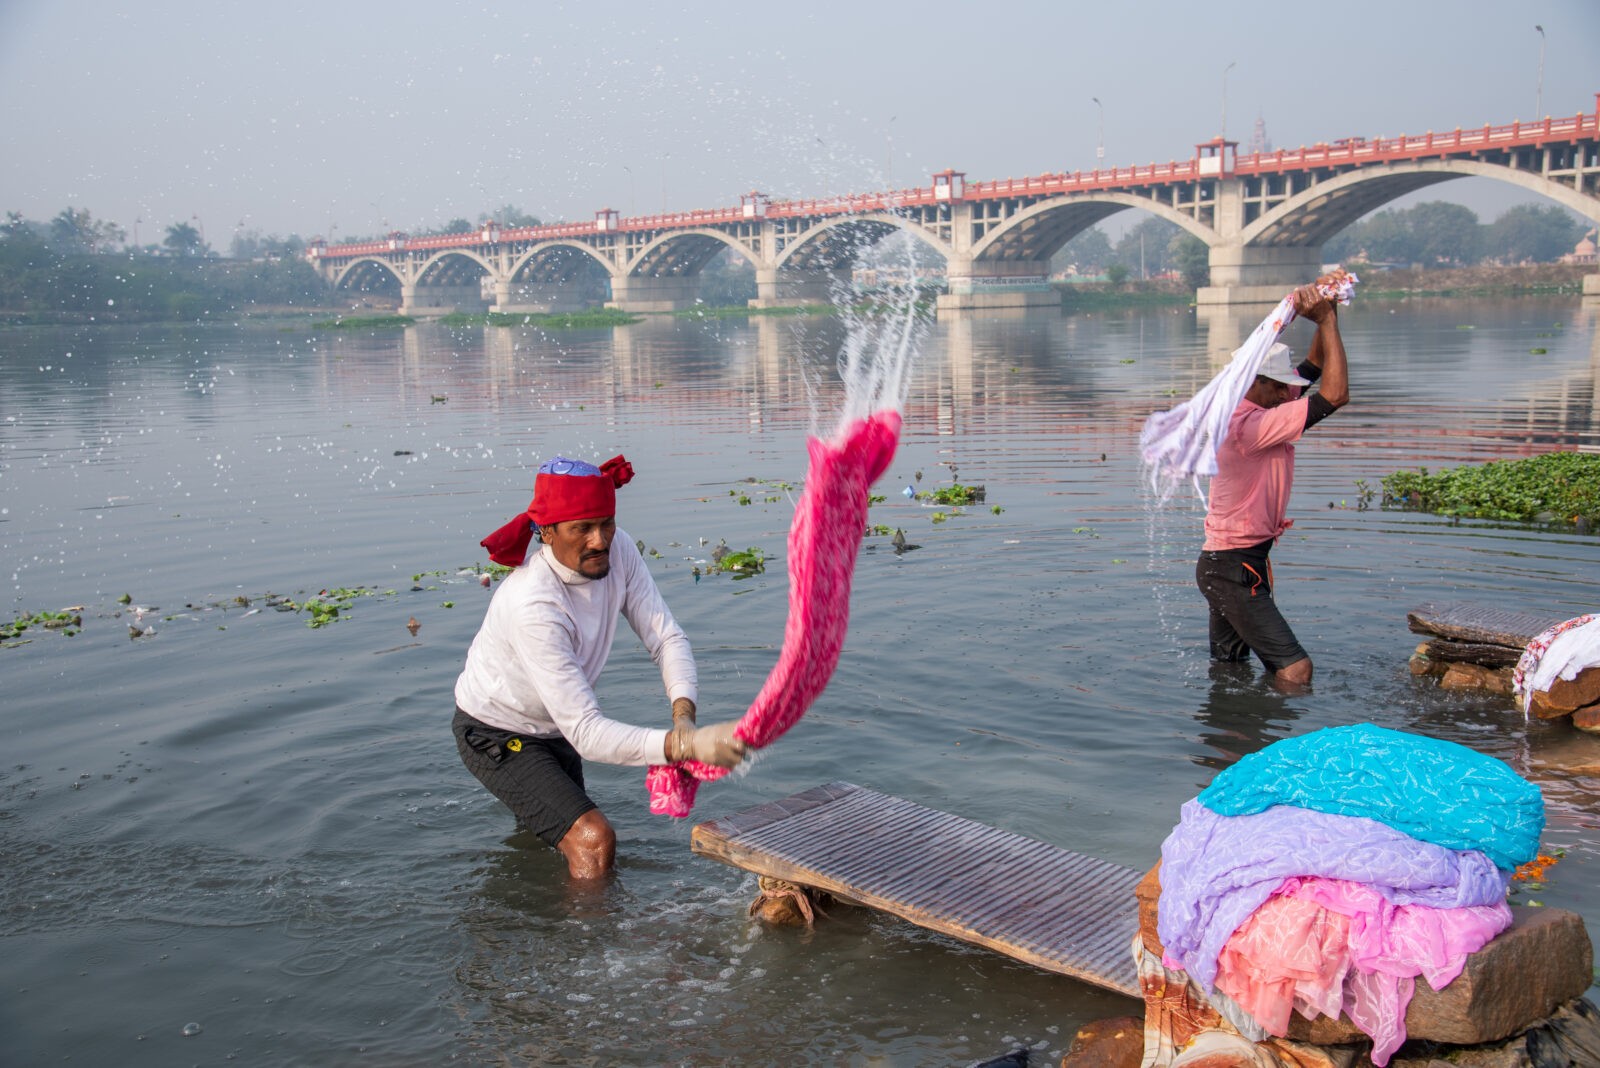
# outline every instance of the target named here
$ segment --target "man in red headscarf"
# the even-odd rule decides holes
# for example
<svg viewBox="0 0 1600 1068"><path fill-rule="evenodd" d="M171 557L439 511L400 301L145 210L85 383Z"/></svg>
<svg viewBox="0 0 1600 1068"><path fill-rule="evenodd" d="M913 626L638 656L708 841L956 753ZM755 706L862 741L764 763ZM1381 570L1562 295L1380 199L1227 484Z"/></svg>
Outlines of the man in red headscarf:
<svg viewBox="0 0 1600 1068"><path fill-rule="evenodd" d="M632 466L619 456L600 466L558 457L540 466L529 510L482 541L493 561L515 568L495 592L455 688L456 712L452 727L464 765L528 828L563 853L573 879L604 877L613 870L616 838L612 826L583 789L583 759L622 765L662 764L690 759L729 768L742 760L746 746L733 737L734 722L696 727L697 676L690 643L666 606L633 540L615 526L615 490L632 479ZM626 619L660 668L672 709L672 730L650 729L613 720L601 714L593 689L609 655L620 616Z"/></svg>

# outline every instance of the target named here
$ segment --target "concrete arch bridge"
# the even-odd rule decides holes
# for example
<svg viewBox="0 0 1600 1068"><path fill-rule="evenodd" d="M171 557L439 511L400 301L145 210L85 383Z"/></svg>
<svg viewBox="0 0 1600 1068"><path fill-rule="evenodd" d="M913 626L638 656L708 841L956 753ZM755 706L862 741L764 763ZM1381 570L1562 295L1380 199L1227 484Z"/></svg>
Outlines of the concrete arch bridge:
<svg viewBox="0 0 1600 1068"><path fill-rule="evenodd" d="M736 206L625 218L605 208L592 221L507 229L492 222L473 232L424 237L395 233L380 241L332 246L313 240L306 256L335 288L399 287L403 312L432 315L456 310L565 311L605 301L623 310L649 312L690 308L699 297L702 268L729 248L755 268L759 307L828 301L864 249L898 230L911 234L944 257L947 292L939 297L940 308L989 308L1057 304L1048 279L1049 258L1075 236L1123 209L1141 209L1171 221L1209 246L1210 284L1196 292L1200 305L1269 304L1320 270L1322 244L1365 214L1405 194L1458 177L1487 177L1541 194L1600 225L1600 97L1593 111L1572 116L1387 138L1347 137L1336 142L1239 156L1236 143L1219 138L1198 145L1188 161L977 182L952 169L933 175L930 186L818 199L777 201L753 191ZM1600 295L1599 273L1585 279L1585 292Z"/></svg>

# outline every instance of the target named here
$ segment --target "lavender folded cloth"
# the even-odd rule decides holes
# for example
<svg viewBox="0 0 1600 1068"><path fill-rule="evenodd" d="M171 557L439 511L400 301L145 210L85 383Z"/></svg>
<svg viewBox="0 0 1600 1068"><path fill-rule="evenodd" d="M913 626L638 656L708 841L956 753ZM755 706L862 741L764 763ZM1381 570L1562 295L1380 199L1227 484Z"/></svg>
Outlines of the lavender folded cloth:
<svg viewBox="0 0 1600 1068"><path fill-rule="evenodd" d="M1370 819L1285 806L1246 816L1221 816L1195 799L1183 805L1180 821L1162 845L1158 931L1169 966L1181 967L1211 992L1214 986L1218 955L1233 932L1290 877L1319 877L1367 884L1394 904L1451 908L1492 905L1504 902L1510 878L1482 851L1459 851L1424 842Z"/></svg>

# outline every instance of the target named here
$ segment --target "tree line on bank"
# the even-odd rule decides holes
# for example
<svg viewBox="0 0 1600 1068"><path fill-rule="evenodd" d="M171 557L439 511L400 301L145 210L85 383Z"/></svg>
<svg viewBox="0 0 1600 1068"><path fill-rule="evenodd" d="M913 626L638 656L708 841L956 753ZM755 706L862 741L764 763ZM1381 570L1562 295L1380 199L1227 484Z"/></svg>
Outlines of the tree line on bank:
<svg viewBox="0 0 1600 1068"><path fill-rule="evenodd" d="M305 246L296 239L261 240L256 256L240 259L218 259L210 251L197 228L186 222L171 225L161 245L127 246L121 227L95 219L87 210L68 208L48 223L32 222L11 211L0 228L0 321L191 321L247 315L252 309L327 307L332 296L325 282L300 254Z"/></svg>
<svg viewBox="0 0 1600 1068"><path fill-rule="evenodd" d="M9 211L0 229L0 317L10 321L94 319L98 321L192 320L235 316L274 309L329 308L338 302L321 277L304 259L305 240L238 228L233 234L228 258L218 256L191 222L169 224L160 243L130 244L122 227L70 206L45 223ZM1552 262L1572 250L1586 228L1573 214L1558 206L1517 205L1485 225L1465 206L1434 200L1405 208L1380 210L1339 233L1324 246L1323 261L1359 265L1441 267ZM1150 216L1125 231L1115 243L1097 226L1079 234L1051 258L1053 274L1102 279L1118 285L1130 280L1177 279L1190 288L1207 284L1207 246L1171 222ZM731 252L712 261L702 274L702 299L708 304L741 304L755 293L753 269ZM891 239L864 253L863 262L937 268L939 256L918 241L904 238L898 248ZM508 204L473 221L458 216L432 228L415 230L417 236L467 232L492 219L503 227L540 225L540 219ZM381 237L347 237L350 242Z"/></svg>
<svg viewBox="0 0 1600 1068"><path fill-rule="evenodd" d="M295 234L284 237L241 227L232 234L228 257L214 252L194 220L169 224L159 242L130 242L123 227L95 217L90 210L69 206L47 222L25 219L19 212L8 212L0 229L0 321L137 321L222 319L281 310L328 309L340 303L323 278L303 257L307 242ZM503 226L539 225L539 220L508 204L494 213L479 215L478 225L493 218ZM471 232L476 224L457 217L417 235Z"/></svg>

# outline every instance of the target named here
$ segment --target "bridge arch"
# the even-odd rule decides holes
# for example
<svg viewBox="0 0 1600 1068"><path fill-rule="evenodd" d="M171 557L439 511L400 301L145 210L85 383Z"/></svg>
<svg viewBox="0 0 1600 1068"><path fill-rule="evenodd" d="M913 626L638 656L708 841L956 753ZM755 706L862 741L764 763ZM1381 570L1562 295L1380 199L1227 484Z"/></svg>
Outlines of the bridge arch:
<svg viewBox="0 0 1600 1068"><path fill-rule="evenodd" d="M1245 247L1320 246L1370 212L1411 192L1461 177L1481 177L1513 185L1548 198L1600 224L1600 201L1542 176L1497 165L1468 160L1446 159L1401 162L1350 171L1321 181L1296 194L1249 223L1239 233L1239 243Z"/></svg>
<svg viewBox="0 0 1600 1068"><path fill-rule="evenodd" d="M485 276L494 274L494 266L477 253L466 249L452 249L443 251L426 259L417 267L414 284L432 286L457 286L470 284Z"/></svg>
<svg viewBox="0 0 1600 1068"><path fill-rule="evenodd" d="M379 257L360 257L341 267L335 272L330 285L336 291L381 292L398 294L405 281L392 264Z"/></svg>
<svg viewBox="0 0 1600 1068"><path fill-rule="evenodd" d="M1124 193L1101 192L1036 203L1026 207L986 234L972 246L971 254L975 263L1013 260L1036 261L1047 260L1076 236L1121 211L1131 209L1144 211L1175 224L1209 246L1217 243L1219 236L1214 229L1196 220L1192 215L1147 198Z"/></svg>
<svg viewBox="0 0 1600 1068"><path fill-rule="evenodd" d="M494 291L492 310L503 312L528 312L541 313L574 312L605 303L615 267L603 251L581 241L560 238L518 247L515 253L504 258L492 276Z"/></svg>
<svg viewBox="0 0 1600 1068"><path fill-rule="evenodd" d="M829 219L784 242L774 259L774 266L781 270L798 271L837 271L847 269L856 261L861 251L877 244L894 233L906 233L916 237L948 262L955 254L953 247L925 225L893 212L875 212Z"/></svg>
<svg viewBox="0 0 1600 1068"><path fill-rule="evenodd" d="M622 272L625 276L653 277L695 275L714 258L728 248L736 250L740 256L759 267L760 263L745 244L727 234L711 228L696 228L669 232L658 235L640 247L627 261Z"/></svg>
<svg viewBox="0 0 1600 1068"><path fill-rule="evenodd" d="M511 264L509 275L512 280L545 283L565 283L577 277L592 266L598 266L608 277L616 271L613 263L589 244L573 240L557 240L536 244Z"/></svg>

